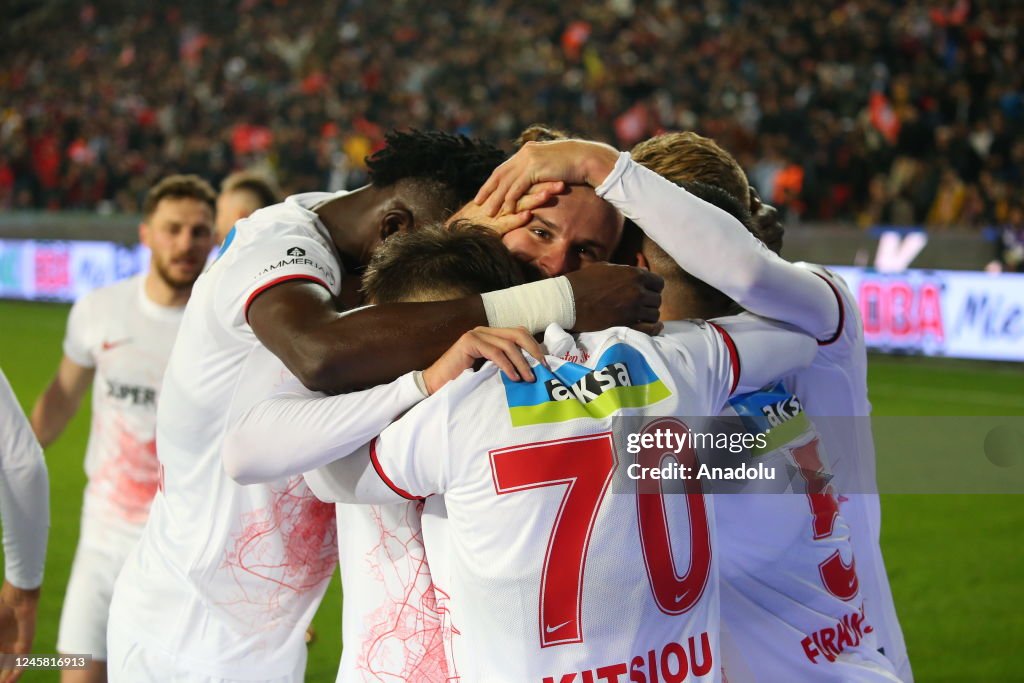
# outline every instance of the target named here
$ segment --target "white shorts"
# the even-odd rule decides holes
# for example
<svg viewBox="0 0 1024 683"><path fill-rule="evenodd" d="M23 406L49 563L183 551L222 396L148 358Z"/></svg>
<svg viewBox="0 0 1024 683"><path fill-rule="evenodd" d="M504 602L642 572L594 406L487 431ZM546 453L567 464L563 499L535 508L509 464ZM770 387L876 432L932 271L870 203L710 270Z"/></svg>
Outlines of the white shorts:
<svg viewBox="0 0 1024 683"><path fill-rule="evenodd" d="M107 665L107 679L109 683L303 683L306 662L304 657L298 662L296 670L289 675L277 678L260 680L248 679L234 679L212 676L186 669L170 654L154 648L148 648L123 631L114 627L109 634L109 657Z"/></svg>
<svg viewBox="0 0 1024 683"><path fill-rule="evenodd" d="M115 581L131 548L127 547L120 553L105 552L80 544L76 551L62 609L57 642L57 651L64 654L91 654L95 660L103 661L107 660L107 627L109 610Z"/></svg>

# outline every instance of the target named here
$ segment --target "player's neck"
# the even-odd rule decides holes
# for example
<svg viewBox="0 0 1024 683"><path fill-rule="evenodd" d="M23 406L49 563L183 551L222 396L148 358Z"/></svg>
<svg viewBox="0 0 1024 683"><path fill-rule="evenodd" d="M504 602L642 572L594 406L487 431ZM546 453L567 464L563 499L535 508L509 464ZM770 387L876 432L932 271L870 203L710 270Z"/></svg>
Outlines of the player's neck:
<svg viewBox="0 0 1024 683"><path fill-rule="evenodd" d="M709 319L725 314L703 300L691 286L668 279L666 279L665 287L662 293L662 304L659 312L661 321L668 321L692 319Z"/></svg>
<svg viewBox="0 0 1024 683"><path fill-rule="evenodd" d="M353 270L366 264L377 241L380 208L382 204L381 190L367 185L323 205L315 210L321 221L328 230L346 269Z"/></svg>
<svg viewBox="0 0 1024 683"><path fill-rule="evenodd" d="M163 280L152 268L147 274L144 281L144 292L147 299L160 306L171 307L185 307L191 293L191 287L185 289L173 287Z"/></svg>

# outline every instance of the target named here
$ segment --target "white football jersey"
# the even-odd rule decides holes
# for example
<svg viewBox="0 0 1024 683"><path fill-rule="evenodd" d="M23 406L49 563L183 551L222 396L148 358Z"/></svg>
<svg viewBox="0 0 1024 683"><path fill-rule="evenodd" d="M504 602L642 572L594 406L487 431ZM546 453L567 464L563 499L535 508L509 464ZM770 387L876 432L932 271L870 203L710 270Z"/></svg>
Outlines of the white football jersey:
<svg viewBox="0 0 1024 683"><path fill-rule="evenodd" d="M444 683L449 680L438 609L421 529L422 500L380 505L337 505L340 566L344 593L342 634L343 648L338 683L361 682L415 681L425 683Z"/></svg>
<svg viewBox="0 0 1024 683"><path fill-rule="evenodd" d="M765 445L754 451L752 461L768 466L778 477L768 487L761 483L751 488L759 493L728 493L715 496L716 522L718 526L722 625L729 633L744 662L724 656L726 674L730 683L772 682L776 681L899 682L891 663L878 650L874 622L859 587L856 559L850 544L849 529L839 509L821 439L796 397L780 385L732 398L722 416L740 422L747 433L765 435Z"/></svg>
<svg viewBox="0 0 1024 683"><path fill-rule="evenodd" d="M158 399L165 370L183 315L184 307L161 306L151 301L144 292L144 274L87 293L75 303L69 316L63 347L65 356L80 366L94 368L91 425L85 460L88 481L84 496L80 544L119 554L136 541L147 518L159 482L159 469L156 453L156 427Z"/></svg>
<svg viewBox="0 0 1024 683"><path fill-rule="evenodd" d="M314 498L300 476L267 484L241 486L229 478L222 467L220 448L225 429L232 419L266 396L288 375L282 362L260 343L247 322L248 305L260 292L280 282L298 279L317 283L337 296L343 271L329 233L312 208L338 195L312 193L290 197L284 203L261 209L239 223L229 236L218 260L194 287L168 367L159 409L157 443L162 479L147 527L118 580L111 609L111 631L132 632L147 648L172 654L183 669L217 677L267 679L291 674L305 657L304 634L337 563L335 508Z"/></svg>
<svg viewBox="0 0 1024 683"><path fill-rule="evenodd" d="M636 456L627 452L623 416L716 415L732 390L736 360L731 342L706 323L669 337L656 338L621 328L574 338L552 325L545 338L552 370L537 366L535 383L512 383L491 366L458 378L383 432L370 450L377 473L396 493L413 499L443 493L447 516L434 537L429 514L424 516L425 538L452 681L553 681L643 680L720 681L718 654L718 589L714 521L710 501L694 487L688 495L638 495L623 474Z"/></svg>
<svg viewBox="0 0 1024 683"><path fill-rule="evenodd" d="M4 580L15 587L28 590L37 588L42 584L50 524L49 486L47 469L42 450L33 433L28 420L4 373L0 369L0 525L2 532L4 563Z"/></svg>
<svg viewBox="0 0 1024 683"><path fill-rule="evenodd" d="M913 680L905 643L896 612L880 546L881 511L877 491L874 442L869 416L871 411L867 385L867 356L862 323L856 299L842 279L821 266L803 263L797 264L819 275L833 287L842 309L841 327L834 339L822 344L811 366L785 379L785 385L800 398L808 415L815 420L834 478L833 482L839 497L841 511L849 526L852 545L856 557L861 590L873 620L879 645L905 683Z"/></svg>

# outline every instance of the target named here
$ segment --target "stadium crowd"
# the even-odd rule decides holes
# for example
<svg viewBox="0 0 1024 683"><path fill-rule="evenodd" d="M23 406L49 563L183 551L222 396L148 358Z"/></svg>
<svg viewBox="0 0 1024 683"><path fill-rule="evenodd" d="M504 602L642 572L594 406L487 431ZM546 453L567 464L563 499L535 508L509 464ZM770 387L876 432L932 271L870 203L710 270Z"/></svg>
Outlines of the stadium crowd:
<svg viewBox="0 0 1024 683"><path fill-rule="evenodd" d="M431 3L254 0L214 3L184 0L173 5L95 0L69 11L61 2L27 3L6 26L0 76L0 208L92 209L136 212L147 187L169 172L196 173L216 182L238 167L264 168L288 191L353 187L365 181L364 157L382 144L384 130L395 127L454 130L505 144L528 123L541 121L626 148L660 130L694 130L710 136L735 153L762 194L786 210L789 220L854 220L863 225L1005 225L1024 216L1024 206L1012 191L1024 175L1024 73L1018 68L1024 5L997 0L813 2L709 0L699 4L618 0L592 3L490 1Z"/></svg>

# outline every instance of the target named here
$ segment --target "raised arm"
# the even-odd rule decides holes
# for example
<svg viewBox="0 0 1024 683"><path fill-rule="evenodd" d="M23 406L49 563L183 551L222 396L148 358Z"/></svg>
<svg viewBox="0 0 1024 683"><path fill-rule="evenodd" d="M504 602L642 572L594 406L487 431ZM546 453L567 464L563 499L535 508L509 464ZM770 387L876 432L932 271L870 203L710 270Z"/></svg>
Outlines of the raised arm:
<svg viewBox="0 0 1024 683"><path fill-rule="evenodd" d="M309 389L331 393L350 391L386 383L408 372L429 366L465 333L479 326L504 327L523 326L535 334L552 322L588 331L623 324L650 331L657 323L662 283L658 277L637 269L601 264L565 276L483 295L442 302L388 304L364 309L345 316L338 313L332 294L318 284L293 279L273 286L254 297L247 309L248 322L255 334Z"/></svg>
<svg viewBox="0 0 1024 683"><path fill-rule="evenodd" d="M720 290L749 311L794 325L825 342L835 335L841 320L837 295L824 280L781 259L766 248L732 216L694 196L664 178L632 161L629 156L603 144L584 141L529 143L496 170L476 198L492 215L510 203L513 207L519 195L534 183L556 180L588 184L626 216L632 219L686 271Z"/></svg>

